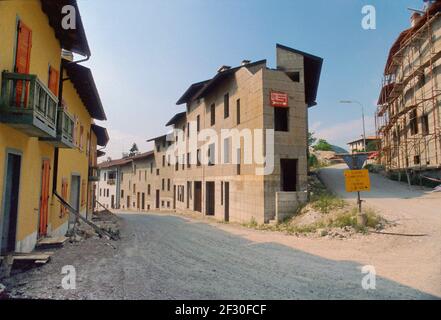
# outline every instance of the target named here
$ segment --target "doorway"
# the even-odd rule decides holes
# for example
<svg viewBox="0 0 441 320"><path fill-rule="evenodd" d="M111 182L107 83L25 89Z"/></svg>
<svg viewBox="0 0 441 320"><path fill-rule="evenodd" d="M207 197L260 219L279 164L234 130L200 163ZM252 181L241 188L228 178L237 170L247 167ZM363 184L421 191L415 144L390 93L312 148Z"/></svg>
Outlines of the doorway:
<svg viewBox="0 0 441 320"><path fill-rule="evenodd" d="M296 159L281 159L281 191L292 192L297 191L297 180L298 160Z"/></svg>
<svg viewBox="0 0 441 320"><path fill-rule="evenodd" d="M174 185L173 188L173 209L176 209L176 185Z"/></svg>
<svg viewBox="0 0 441 320"><path fill-rule="evenodd" d="M187 181L187 189L186 204L186 208L189 209L190 207L190 200L191 186L191 182L189 181Z"/></svg>
<svg viewBox="0 0 441 320"><path fill-rule="evenodd" d="M15 251L18 214L18 206L20 181L21 167L21 155L12 153L7 153L4 185L3 204L3 215L0 220L1 232L2 232L0 240L1 247L0 253L3 254L9 253Z"/></svg>
<svg viewBox="0 0 441 320"><path fill-rule="evenodd" d="M71 178L70 202L70 206L79 214L80 194L80 176L78 175L72 175ZM70 211L69 219L69 223L72 224L76 221L76 216L71 212Z"/></svg>
<svg viewBox="0 0 441 320"><path fill-rule="evenodd" d="M143 192L141 196L141 206L142 210L145 210L145 193Z"/></svg>
<svg viewBox="0 0 441 320"><path fill-rule="evenodd" d="M224 218L225 222L228 222L229 220L229 182L225 182L224 185L224 211Z"/></svg>
<svg viewBox="0 0 441 320"><path fill-rule="evenodd" d="M40 200L39 221L39 229L38 236L39 238L47 236L48 219L49 199L50 172L50 159L43 159L42 167L41 182Z"/></svg>
<svg viewBox="0 0 441 320"><path fill-rule="evenodd" d="M140 210L140 192L137 192L137 209Z"/></svg>
<svg viewBox="0 0 441 320"><path fill-rule="evenodd" d="M207 215L214 216L215 214L215 185L214 181L208 181L210 182L206 182L206 203L205 214Z"/></svg>
<svg viewBox="0 0 441 320"><path fill-rule="evenodd" d="M201 181L194 181L194 211L202 212L202 186Z"/></svg>
<svg viewBox="0 0 441 320"><path fill-rule="evenodd" d="M156 209L159 209L160 207L160 191L158 188L156 191L156 202L155 206L156 204Z"/></svg>
<svg viewBox="0 0 441 320"><path fill-rule="evenodd" d="M111 195L111 208L114 209L115 207L115 196L113 195Z"/></svg>

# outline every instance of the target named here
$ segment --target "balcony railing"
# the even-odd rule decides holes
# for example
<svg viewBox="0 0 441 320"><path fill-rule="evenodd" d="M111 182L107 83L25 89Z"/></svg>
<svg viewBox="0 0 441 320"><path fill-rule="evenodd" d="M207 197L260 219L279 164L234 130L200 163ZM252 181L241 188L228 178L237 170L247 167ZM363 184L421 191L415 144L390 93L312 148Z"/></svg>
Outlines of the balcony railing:
<svg viewBox="0 0 441 320"><path fill-rule="evenodd" d="M59 108L57 118L57 136L56 140L59 147L70 148L74 148L73 134L74 126L74 120L72 116L66 112L63 108Z"/></svg>
<svg viewBox="0 0 441 320"><path fill-rule="evenodd" d="M48 137L56 137L57 109L58 98L34 75L4 72L2 74L1 97L0 110L1 114L0 121L21 130L31 136L47 138Z"/></svg>
<svg viewBox="0 0 441 320"><path fill-rule="evenodd" d="M95 166L90 166L89 168L89 172L88 177L89 175L89 181L99 181L100 177L99 176L99 171L97 167Z"/></svg>

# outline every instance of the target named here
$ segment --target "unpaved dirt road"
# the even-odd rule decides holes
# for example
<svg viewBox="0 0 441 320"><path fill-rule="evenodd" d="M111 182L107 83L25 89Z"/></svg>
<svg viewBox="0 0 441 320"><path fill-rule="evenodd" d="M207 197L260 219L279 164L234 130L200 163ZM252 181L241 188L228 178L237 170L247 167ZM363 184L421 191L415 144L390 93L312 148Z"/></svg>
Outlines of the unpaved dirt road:
<svg viewBox="0 0 441 320"><path fill-rule="evenodd" d="M362 276L360 263L330 259L278 243L278 239L298 239L289 236L246 229L238 226L202 223L197 220L162 214L120 214L123 219L122 240L116 243L115 249L92 238L75 246L70 246L55 253L53 261L37 270L16 276L5 283L8 287L34 298L77 299L393 299L412 299L435 298L434 296L377 275L375 290L364 290L361 285ZM66 264L72 264L77 270L77 290L65 290L61 288L61 267ZM275 237L275 242L249 240L250 234Z"/></svg>
<svg viewBox="0 0 441 320"><path fill-rule="evenodd" d="M323 255L341 258L349 257L357 261L364 261L374 265L381 274L389 278L422 290L441 296L441 193L432 193L431 189L414 186L409 189L407 184L389 180L378 174L370 174L371 186L371 192L363 192L362 197L365 201L363 205L374 209L388 220L397 225L385 231L404 234L403 236L385 235L370 236L363 240L355 240L345 249L345 253L339 254L331 251ZM346 165L336 165L320 170L319 176L328 188L346 200L355 201L356 193L345 193L343 169L347 169ZM410 237L405 235L415 235L417 234L426 235L419 237ZM358 246L360 251L354 250ZM317 254L317 250L312 250Z"/></svg>

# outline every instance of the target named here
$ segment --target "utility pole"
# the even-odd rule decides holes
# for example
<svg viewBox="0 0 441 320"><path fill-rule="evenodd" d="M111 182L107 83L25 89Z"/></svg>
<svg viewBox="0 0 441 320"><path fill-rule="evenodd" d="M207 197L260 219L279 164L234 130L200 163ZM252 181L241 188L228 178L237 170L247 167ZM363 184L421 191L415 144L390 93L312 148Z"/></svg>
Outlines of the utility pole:
<svg viewBox="0 0 441 320"><path fill-rule="evenodd" d="M345 104L358 104L361 108L362 114L362 118L363 136L363 140L364 150L365 152L367 147L366 143L366 139L365 124L364 107L359 101L355 100L341 100L340 103Z"/></svg>

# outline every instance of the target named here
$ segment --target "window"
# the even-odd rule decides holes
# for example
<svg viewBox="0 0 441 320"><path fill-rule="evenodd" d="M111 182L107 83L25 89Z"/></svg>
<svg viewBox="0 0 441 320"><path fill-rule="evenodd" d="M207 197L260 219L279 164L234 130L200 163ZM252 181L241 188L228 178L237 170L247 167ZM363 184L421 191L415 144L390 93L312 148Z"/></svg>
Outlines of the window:
<svg viewBox="0 0 441 320"><path fill-rule="evenodd" d="M159 169L156 169L156 174L158 177L160 173Z"/></svg>
<svg viewBox="0 0 441 320"><path fill-rule="evenodd" d="M170 187L171 183L170 184L170 179L167 179L167 191L170 191Z"/></svg>
<svg viewBox="0 0 441 320"><path fill-rule="evenodd" d="M208 166L213 166L215 163L215 144L213 143L209 145L208 152Z"/></svg>
<svg viewBox="0 0 441 320"><path fill-rule="evenodd" d="M102 189L100 187L99 191L99 195L102 196Z"/></svg>
<svg viewBox="0 0 441 320"><path fill-rule="evenodd" d="M160 152L160 144L158 143L157 142L156 147L157 152Z"/></svg>
<svg viewBox="0 0 441 320"><path fill-rule="evenodd" d="M187 137L191 136L190 135L190 124L188 121L187 126Z"/></svg>
<svg viewBox="0 0 441 320"><path fill-rule="evenodd" d="M133 184L133 193L136 193L136 184Z"/></svg>
<svg viewBox="0 0 441 320"><path fill-rule="evenodd" d="M200 130L200 115L197 115L197 121L196 119L197 123L197 132L201 131Z"/></svg>
<svg viewBox="0 0 441 320"><path fill-rule="evenodd" d="M151 186L149 183L147 189L147 194L150 195L151 195Z"/></svg>
<svg viewBox="0 0 441 320"><path fill-rule="evenodd" d="M223 157L223 163L225 164L229 164L231 161L230 154L230 150L231 146L230 145L231 137L224 139Z"/></svg>
<svg viewBox="0 0 441 320"><path fill-rule="evenodd" d="M211 126L215 125L215 104L213 103L210 107L210 124Z"/></svg>
<svg viewBox="0 0 441 320"><path fill-rule="evenodd" d="M186 169L185 168L185 154L183 154L182 157L182 170Z"/></svg>
<svg viewBox="0 0 441 320"><path fill-rule="evenodd" d="M144 173L144 181L148 180L147 179L147 170L145 170Z"/></svg>
<svg viewBox="0 0 441 320"><path fill-rule="evenodd" d="M171 164L171 157L172 156L168 155L167 160L167 166L170 166Z"/></svg>
<svg viewBox="0 0 441 320"><path fill-rule="evenodd" d="M165 180L163 177L162 182L162 189L164 192L165 188Z"/></svg>
<svg viewBox="0 0 441 320"><path fill-rule="evenodd" d="M178 156L176 156L175 169L177 172L179 169L179 160Z"/></svg>
<svg viewBox="0 0 441 320"><path fill-rule="evenodd" d="M422 132L423 136L425 136L429 135L429 118L427 114L423 114L421 118L422 126Z"/></svg>
<svg viewBox="0 0 441 320"><path fill-rule="evenodd" d="M104 173L104 181L106 181L107 177L107 175L105 171Z"/></svg>
<svg viewBox="0 0 441 320"><path fill-rule="evenodd" d="M197 166L201 166L201 151L199 148L197 151Z"/></svg>
<svg viewBox="0 0 441 320"><path fill-rule="evenodd" d="M162 165L164 168L165 164L165 155L163 155L162 158Z"/></svg>
<svg viewBox="0 0 441 320"><path fill-rule="evenodd" d="M288 130L288 108L282 107L275 107L274 110L274 127L275 131L280 131L287 132Z"/></svg>
<svg viewBox="0 0 441 320"><path fill-rule="evenodd" d="M150 172L152 175L153 171L153 163L150 163Z"/></svg>
<svg viewBox="0 0 441 320"><path fill-rule="evenodd" d="M415 109L414 110L410 112L410 121L409 126L410 124L410 129L411 135L414 135L418 133L417 113Z"/></svg>
<svg viewBox="0 0 441 320"><path fill-rule="evenodd" d="M187 168L190 168L191 166L191 154L189 153L187 153Z"/></svg>
<svg viewBox="0 0 441 320"><path fill-rule="evenodd" d="M124 190L121 190L121 198L124 198Z"/></svg>
<svg viewBox="0 0 441 320"><path fill-rule="evenodd" d="M416 165L420 164L420 155L415 155L414 158L414 164Z"/></svg>
<svg viewBox="0 0 441 320"><path fill-rule="evenodd" d="M167 208L170 208L170 201L167 201Z"/></svg>
<svg viewBox="0 0 441 320"><path fill-rule="evenodd" d="M237 125L241 124L240 123L240 99L237 99L236 104L236 111Z"/></svg>
<svg viewBox="0 0 441 320"><path fill-rule="evenodd" d="M229 116L229 93L226 93L224 96L224 118L228 118Z"/></svg>
<svg viewBox="0 0 441 320"><path fill-rule="evenodd" d="M138 179L140 182L141 178L141 170L139 170L138 175Z"/></svg>

